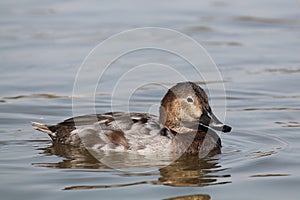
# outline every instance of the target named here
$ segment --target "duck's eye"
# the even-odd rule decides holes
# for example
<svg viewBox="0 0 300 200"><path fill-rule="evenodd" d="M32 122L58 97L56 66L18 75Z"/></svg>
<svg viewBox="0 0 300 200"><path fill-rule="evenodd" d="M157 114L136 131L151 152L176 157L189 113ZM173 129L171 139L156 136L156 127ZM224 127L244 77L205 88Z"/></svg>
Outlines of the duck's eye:
<svg viewBox="0 0 300 200"><path fill-rule="evenodd" d="M194 101L192 97L188 97L187 100L187 102L191 103L195 102Z"/></svg>

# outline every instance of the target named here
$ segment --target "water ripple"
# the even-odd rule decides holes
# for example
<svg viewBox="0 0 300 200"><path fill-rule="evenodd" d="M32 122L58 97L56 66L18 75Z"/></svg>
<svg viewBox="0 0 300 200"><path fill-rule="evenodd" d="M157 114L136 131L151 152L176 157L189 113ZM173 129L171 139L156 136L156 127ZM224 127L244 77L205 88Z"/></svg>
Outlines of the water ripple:
<svg viewBox="0 0 300 200"><path fill-rule="evenodd" d="M224 143L223 151L224 159L226 164L234 163L245 160L252 159L257 159L265 157L269 157L274 155L286 148L289 144L281 138L277 137L273 135L260 135L254 132L253 133L244 131L243 133L239 132L226 137L227 139L223 139Z"/></svg>
<svg viewBox="0 0 300 200"><path fill-rule="evenodd" d="M290 174L255 174L257 175L253 175L249 176L252 178L255 177L275 177L286 176L290 176Z"/></svg>
<svg viewBox="0 0 300 200"><path fill-rule="evenodd" d="M271 24L295 24L300 23L300 21L299 19L295 19L279 18L268 18L264 17L250 16L236 16L238 17L234 17L234 20L246 22L255 22Z"/></svg>
<svg viewBox="0 0 300 200"><path fill-rule="evenodd" d="M283 127L289 127L293 128L300 127L300 122L292 121L286 122L278 121L274 123L281 125Z"/></svg>

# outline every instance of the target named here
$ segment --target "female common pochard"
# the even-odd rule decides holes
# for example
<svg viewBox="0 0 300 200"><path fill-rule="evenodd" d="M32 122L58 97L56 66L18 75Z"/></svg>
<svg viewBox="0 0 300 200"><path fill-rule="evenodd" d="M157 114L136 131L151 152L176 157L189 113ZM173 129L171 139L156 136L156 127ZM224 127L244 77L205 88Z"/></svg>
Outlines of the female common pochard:
<svg viewBox="0 0 300 200"><path fill-rule="evenodd" d="M38 130L47 133L55 143L65 144L80 147L91 148L103 151L117 151L132 152L144 154L159 152L196 154L207 153L214 151L219 151L221 147L221 140L214 130L225 132L230 132L232 127L222 124L213 113L208 101L208 98L204 90L196 84L191 82L183 82L177 84L170 89L168 91L161 101L159 117L150 114L140 113L108 112L110 113L88 115L80 116L68 119L55 125L49 125L33 122L32 125Z"/></svg>

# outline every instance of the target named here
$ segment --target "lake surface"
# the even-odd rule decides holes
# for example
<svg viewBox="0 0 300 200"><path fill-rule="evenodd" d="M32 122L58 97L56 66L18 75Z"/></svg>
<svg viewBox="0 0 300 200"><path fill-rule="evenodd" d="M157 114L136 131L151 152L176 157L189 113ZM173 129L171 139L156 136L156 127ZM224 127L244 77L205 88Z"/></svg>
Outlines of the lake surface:
<svg viewBox="0 0 300 200"><path fill-rule="evenodd" d="M0 185L1 199L186 199L299 199L300 171L300 94L299 90L300 70L300 1L267 0L241 1L232 0L228 1L125 1L66 1L9 1L5 0L0 2L0 56L1 64L0 85ZM198 79L189 63L176 56L164 52L147 49L126 54L113 62L94 88L95 93L96 113L109 112L112 108L111 93L116 94L113 99L113 109L157 113L158 105L167 88L184 79L180 75L184 74L185 78L197 81L206 89L213 88L209 92L213 107L219 117L234 128L230 134L219 134L223 144L222 153L202 159L192 156L185 156L167 166L150 166L141 164L130 171L124 168L124 155L114 155L101 163L87 151L63 145L53 145L48 136L33 129L30 122L37 121L50 124L58 122L73 115L72 98L76 75L84 59L96 45L115 34L131 29L143 27L161 27L175 30L189 36L204 46L217 66L223 78L212 76L205 83L205 76ZM91 104L89 74L85 75L76 94L82 101L76 105L76 113L90 113L88 109ZM113 54L116 48L112 46L109 53L100 55L97 62ZM199 55L184 45L171 43L181 47L190 55ZM152 67L137 68L130 74L132 67L155 62ZM127 44L136 44L135 38L128 38ZM161 72L159 66L174 66L174 70L162 67ZM105 163L114 162L114 168L109 168ZM226 96L220 89L224 83ZM160 41L169 41L165 35ZM137 88L133 88L135 83L139 83Z"/></svg>

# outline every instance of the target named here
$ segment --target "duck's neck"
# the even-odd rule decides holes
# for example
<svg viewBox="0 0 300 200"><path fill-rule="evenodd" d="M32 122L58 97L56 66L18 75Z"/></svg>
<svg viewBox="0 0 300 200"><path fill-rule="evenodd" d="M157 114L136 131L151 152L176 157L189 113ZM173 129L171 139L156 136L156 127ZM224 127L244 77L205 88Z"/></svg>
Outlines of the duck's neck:
<svg viewBox="0 0 300 200"><path fill-rule="evenodd" d="M180 154L181 153L195 154L199 152L200 147L202 144L205 137L206 133L198 131L194 131L192 132L180 133L176 134L176 136L173 140L172 142L176 149L177 152L178 150Z"/></svg>

